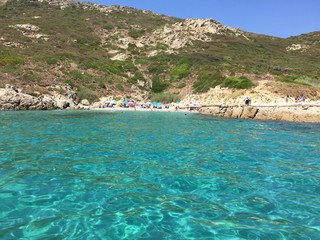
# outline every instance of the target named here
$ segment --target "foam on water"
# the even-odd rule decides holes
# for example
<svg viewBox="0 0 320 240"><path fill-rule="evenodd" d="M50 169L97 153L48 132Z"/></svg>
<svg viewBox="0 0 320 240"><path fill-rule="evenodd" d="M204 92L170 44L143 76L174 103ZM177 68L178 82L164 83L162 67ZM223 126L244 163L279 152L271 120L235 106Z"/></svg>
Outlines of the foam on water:
<svg viewBox="0 0 320 240"><path fill-rule="evenodd" d="M62 111L42 112L0 112L0 239L317 239L320 235L320 124L311 124L241 120L213 118L196 114L144 112Z"/></svg>

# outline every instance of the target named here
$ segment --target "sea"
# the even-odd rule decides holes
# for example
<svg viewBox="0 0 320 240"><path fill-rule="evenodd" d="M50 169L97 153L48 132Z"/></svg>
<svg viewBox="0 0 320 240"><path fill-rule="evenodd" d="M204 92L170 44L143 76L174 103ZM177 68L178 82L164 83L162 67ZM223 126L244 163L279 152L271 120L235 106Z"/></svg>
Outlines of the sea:
<svg viewBox="0 0 320 240"><path fill-rule="evenodd" d="M269 240L320 239L320 123L298 123L233 119L213 117L190 112L91 111L0 111L0 239L111 239L155 239L236 240L240 239Z"/></svg>

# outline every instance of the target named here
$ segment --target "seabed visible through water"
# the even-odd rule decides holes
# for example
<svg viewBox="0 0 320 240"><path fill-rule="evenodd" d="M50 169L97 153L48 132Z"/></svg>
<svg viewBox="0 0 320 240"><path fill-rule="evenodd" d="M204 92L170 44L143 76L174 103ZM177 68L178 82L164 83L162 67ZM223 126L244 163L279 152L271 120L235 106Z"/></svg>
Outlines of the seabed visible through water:
<svg viewBox="0 0 320 240"><path fill-rule="evenodd" d="M13 112L1 111L0 116L0 239L256 239L318 239L320 235L320 124L311 124L214 118L197 114L148 112L70 111Z"/></svg>

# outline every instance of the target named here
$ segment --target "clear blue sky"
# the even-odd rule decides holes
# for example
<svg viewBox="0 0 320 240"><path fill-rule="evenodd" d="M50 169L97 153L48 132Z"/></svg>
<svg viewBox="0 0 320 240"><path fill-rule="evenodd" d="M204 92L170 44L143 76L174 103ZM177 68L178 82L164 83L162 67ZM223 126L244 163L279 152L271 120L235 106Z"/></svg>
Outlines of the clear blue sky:
<svg viewBox="0 0 320 240"><path fill-rule="evenodd" d="M211 18L218 21L227 26L239 28L246 31L280 37L287 37L294 36L315 31L320 31L320 0L80 0L83 1L88 1L102 4L107 6L114 5L128 6L143 10L150 10L157 13L182 18Z"/></svg>

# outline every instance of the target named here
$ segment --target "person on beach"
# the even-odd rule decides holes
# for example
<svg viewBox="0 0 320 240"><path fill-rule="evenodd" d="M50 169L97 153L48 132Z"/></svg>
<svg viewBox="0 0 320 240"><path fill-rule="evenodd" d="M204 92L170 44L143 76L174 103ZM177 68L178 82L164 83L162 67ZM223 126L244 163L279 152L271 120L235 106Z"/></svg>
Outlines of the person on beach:
<svg viewBox="0 0 320 240"><path fill-rule="evenodd" d="M245 101L245 105L247 105L247 106L251 104L251 100L249 96L246 96Z"/></svg>
<svg viewBox="0 0 320 240"><path fill-rule="evenodd" d="M305 97L302 93L301 97L300 101L301 99L301 102L305 102Z"/></svg>

